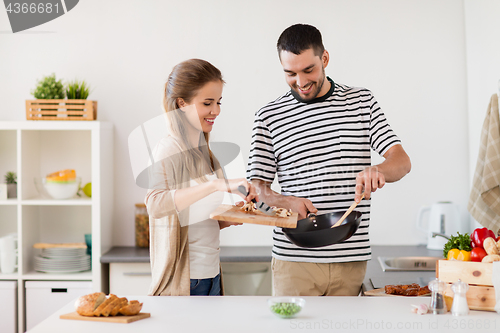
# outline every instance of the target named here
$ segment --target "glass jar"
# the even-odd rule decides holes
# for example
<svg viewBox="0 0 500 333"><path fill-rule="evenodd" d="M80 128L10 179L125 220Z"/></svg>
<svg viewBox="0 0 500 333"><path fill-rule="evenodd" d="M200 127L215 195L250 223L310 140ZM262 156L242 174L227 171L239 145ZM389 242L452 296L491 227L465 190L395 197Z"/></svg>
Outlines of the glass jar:
<svg viewBox="0 0 500 333"><path fill-rule="evenodd" d="M146 205L142 203L137 203L139 204L135 204L135 242L137 247L149 247L149 216L147 212Z"/></svg>

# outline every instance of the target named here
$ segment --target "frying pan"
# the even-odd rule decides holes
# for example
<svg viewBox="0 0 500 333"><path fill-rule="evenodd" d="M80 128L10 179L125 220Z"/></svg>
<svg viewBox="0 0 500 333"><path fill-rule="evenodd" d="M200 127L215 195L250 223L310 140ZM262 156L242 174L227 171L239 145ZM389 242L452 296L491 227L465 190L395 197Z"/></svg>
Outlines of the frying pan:
<svg viewBox="0 0 500 333"><path fill-rule="evenodd" d="M309 214L307 218L299 220L296 228L282 228L285 235L291 242L298 246L308 248L313 248L326 246L338 243L346 240L354 234L358 228L361 221L362 212L357 211L352 211L345 219L340 226L332 227L343 216L345 212L337 212L320 215Z"/></svg>

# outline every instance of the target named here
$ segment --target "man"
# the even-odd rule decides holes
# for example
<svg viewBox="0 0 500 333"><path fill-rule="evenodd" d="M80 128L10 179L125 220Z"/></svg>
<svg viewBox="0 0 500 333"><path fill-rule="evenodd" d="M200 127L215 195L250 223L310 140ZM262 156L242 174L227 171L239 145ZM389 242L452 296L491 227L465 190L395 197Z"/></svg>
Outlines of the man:
<svg viewBox="0 0 500 333"><path fill-rule="evenodd" d="M346 211L354 199L359 203L356 209L363 214L359 229L351 238L339 244L313 249L299 247L290 242L279 228L274 228L272 269L273 273L273 291L275 295L305 296L324 295L358 295L365 275L367 260L371 259L368 231L370 216L370 194L383 187L386 182L396 182L410 171L411 163L398 138L393 132L372 93L368 89L351 87L331 81L324 73L329 61L329 55L323 46L321 34L316 28L309 25L297 24L286 29L279 38L277 45L278 53L290 91L260 109L255 116L247 177L260 191L260 199L270 205L287 208L299 213L299 219L305 218L308 213L323 214L336 211ZM383 163L371 167L370 149L374 150L385 158ZM274 192L269 188L277 173L281 194Z"/></svg>

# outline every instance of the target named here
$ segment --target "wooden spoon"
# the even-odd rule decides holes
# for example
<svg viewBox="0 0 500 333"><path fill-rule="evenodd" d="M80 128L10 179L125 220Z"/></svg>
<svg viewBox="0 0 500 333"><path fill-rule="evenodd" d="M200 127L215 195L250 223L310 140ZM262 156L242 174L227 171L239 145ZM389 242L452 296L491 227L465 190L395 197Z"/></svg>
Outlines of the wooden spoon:
<svg viewBox="0 0 500 333"><path fill-rule="evenodd" d="M349 208L345 213L339 220L339 221L334 224L331 228L333 228L339 226L345 219L353 210L358 204L356 201L354 201ZM360 201L364 198L365 193L362 193Z"/></svg>

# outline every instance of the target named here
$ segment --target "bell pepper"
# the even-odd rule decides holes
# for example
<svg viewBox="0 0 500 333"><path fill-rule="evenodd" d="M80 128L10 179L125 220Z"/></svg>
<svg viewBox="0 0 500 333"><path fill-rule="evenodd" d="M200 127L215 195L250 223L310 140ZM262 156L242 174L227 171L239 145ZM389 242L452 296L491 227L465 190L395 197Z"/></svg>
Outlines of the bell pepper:
<svg viewBox="0 0 500 333"><path fill-rule="evenodd" d="M447 259L450 260L469 261L471 261L471 253L470 251L460 250L455 248L448 251L448 254Z"/></svg>
<svg viewBox="0 0 500 333"><path fill-rule="evenodd" d="M482 248L478 247L476 247L472 249L471 254L471 261L480 262L481 262L483 258L487 255L486 251Z"/></svg>
<svg viewBox="0 0 500 333"><path fill-rule="evenodd" d="M472 247L478 247L483 248L483 242L485 238L491 237L496 240L497 240L496 236L495 236L494 232L486 228L476 228L471 235Z"/></svg>

